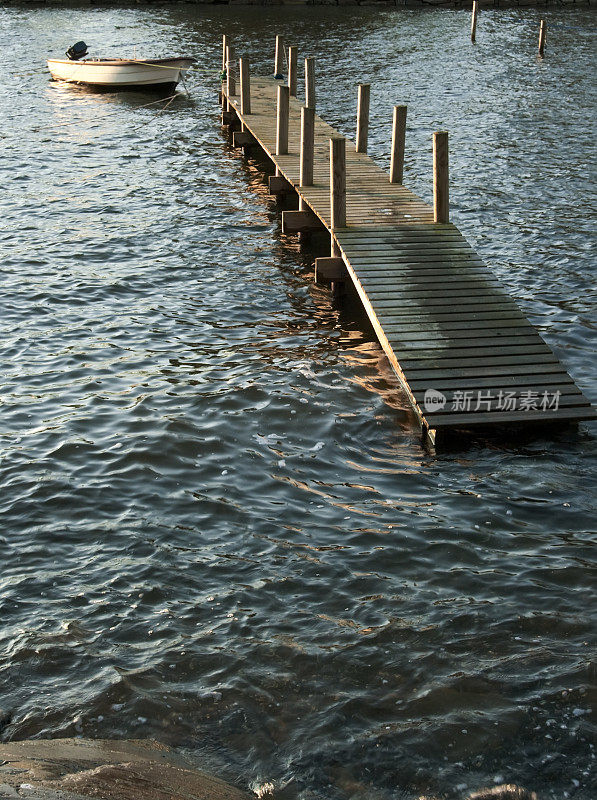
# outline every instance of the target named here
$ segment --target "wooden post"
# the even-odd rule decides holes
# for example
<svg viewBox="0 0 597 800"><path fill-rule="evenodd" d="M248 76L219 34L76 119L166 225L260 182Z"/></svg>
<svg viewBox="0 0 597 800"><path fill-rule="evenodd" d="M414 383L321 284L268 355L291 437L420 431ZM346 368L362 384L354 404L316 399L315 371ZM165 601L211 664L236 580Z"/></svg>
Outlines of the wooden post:
<svg viewBox="0 0 597 800"><path fill-rule="evenodd" d="M540 57L544 56L545 43L546 39L546 32L547 28L545 20L541 20L540 23L539 44L538 49L538 53Z"/></svg>
<svg viewBox="0 0 597 800"><path fill-rule="evenodd" d="M435 132L433 135L433 158L434 180L434 221L437 223L449 223L449 177L448 154L448 132Z"/></svg>
<svg viewBox="0 0 597 800"><path fill-rule="evenodd" d="M250 83L250 71L248 58L244 57L239 60L240 84L241 106L241 114L251 114Z"/></svg>
<svg viewBox="0 0 597 800"><path fill-rule="evenodd" d="M391 152L390 183L403 184L403 174L405 147L405 139L407 110L407 106L394 106L393 113L392 147Z"/></svg>
<svg viewBox="0 0 597 800"><path fill-rule="evenodd" d="M472 8L471 31L471 41L474 43L476 39L476 31L478 11L478 0L473 0Z"/></svg>
<svg viewBox="0 0 597 800"><path fill-rule="evenodd" d="M283 40L281 36L276 36L275 55L275 60L274 79L283 79L284 65L284 49Z"/></svg>
<svg viewBox="0 0 597 800"><path fill-rule="evenodd" d="M339 252L334 241L333 234L335 229L346 227L346 167L345 138L337 136L330 139L330 187L331 227L332 235L331 256L338 256Z"/></svg>
<svg viewBox="0 0 597 800"><path fill-rule="evenodd" d="M300 161L300 187L313 185L314 145L314 122L315 112L313 108L301 107L301 138Z"/></svg>
<svg viewBox="0 0 597 800"><path fill-rule="evenodd" d="M356 152L367 154L369 117L370 97L370 84L360 84L358 88L357 123Z"/></svg>
<svg viewBox="0 0 597 800"><path fill-rule="evenodd" d="M288 48L288 85L290 93L290 96L296 97L297 93L297 56L298 54L297 47L292 46Z"/></svg>
<svg viewBox="0 0 597 800"><path fill-rule="evenodd" d="M305 104L307 108L314 109L316 108L315 82L315 60L312 56L305 59Z"/></svg>
<svg viewBox="0 0 597 800"><path fill-rule="evenodd" d="M227 36L228 35L224 34L222 40L222 59L221 82L221 87L219 95L220 99L220 102L224 109L228 108L224 95L224 81L225 83L224 75L226 75L226 58L227 40Z"/></svg>
<svg viewBox="0 0 597 800"><path fill-rule="evenodd" d="M232 67L234 60L234 49L231 45L227 45L227 64L226 68L227 74L227 93L230 97L236 95L236 82L234 77L232 74Z"/></svg>
<svg viewBox="0 0 597 800"><path fill-rule="evenodd" d="M276 140L276 155L288 154L288 137L289 115L289 86L278 85L277 92L277 117Z"/></svg>

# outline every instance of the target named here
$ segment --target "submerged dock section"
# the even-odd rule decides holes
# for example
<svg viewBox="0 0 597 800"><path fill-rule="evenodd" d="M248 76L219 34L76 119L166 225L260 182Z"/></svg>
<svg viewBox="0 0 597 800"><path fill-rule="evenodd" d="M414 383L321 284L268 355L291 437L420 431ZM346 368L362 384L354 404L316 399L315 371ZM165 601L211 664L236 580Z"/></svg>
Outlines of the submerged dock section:
<svg viewBox="0 0 597 800"><path fill-rule="evenodd" d="M250 76L247 58L235 61L230 44L224 39L222 102L222 123L232 127L235 146L259 146L274 164L277 174L269 179L271 193L298 193L299 209L281 214L285 233L301 233L325 228L331 236L330 255L316 259L316 279L333 283L352 281L384 350L431 442L448 430L579 421L597 417L594 409L548 346L449 219L447 132L434 133L434 208L430 207L402 184L406 107L395 106L390 175L384 172L367 154L369 86L359 86L356 143L344 138L315 114L314 59L305 59L305 106L297 100L297 49L288 48L288 82L281 80L284 49L277 41L276 78Z"/></svg>

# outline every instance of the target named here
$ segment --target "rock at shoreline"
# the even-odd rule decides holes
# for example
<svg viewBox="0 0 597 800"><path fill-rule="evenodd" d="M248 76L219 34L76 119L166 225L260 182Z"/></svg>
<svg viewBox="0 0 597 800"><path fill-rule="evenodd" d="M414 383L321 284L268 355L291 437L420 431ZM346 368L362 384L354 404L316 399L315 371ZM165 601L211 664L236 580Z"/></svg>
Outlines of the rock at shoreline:
<svg viewBox="0 0 597 800"><path fill-rule="evenodd" d="M170 749L154 741L132 740L121 741L109 740L57 739L53 740L31 740L0 744L0 800L15 798L29 798L33 800L85 800L90 797L100 800L248 800L249 795L215 777L199 772Z"/></svg>

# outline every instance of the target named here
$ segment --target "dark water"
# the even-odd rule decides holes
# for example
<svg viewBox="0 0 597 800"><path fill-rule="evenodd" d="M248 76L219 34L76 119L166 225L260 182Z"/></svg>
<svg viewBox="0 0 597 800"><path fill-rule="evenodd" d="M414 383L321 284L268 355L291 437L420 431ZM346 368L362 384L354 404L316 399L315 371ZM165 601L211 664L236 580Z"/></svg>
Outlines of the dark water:
<svg viewBox="0 0 597 800"><path fill-rule="evenodd" d="M280 233L279 214L262 186L263 165L231 152L221 132L215 95L223 31L250 56L256 71L271 72L274 33L285 33L304 55L317 55L319 113L347 134L353 134L357 81L372 82L371 153L387 166L392 104L409 104L406 182L427 200L431 191L431 132L446 127L451 135L454 219L555 348L588 396L596 400L592 229L594 210L594 17L589 10L542 12L550 25L546 60L535 57L539 11L482 12L476 48L468 40L468 11L199 9L175 7L131 10L0 10L1 229L0 706L13 714L1 737L152 737L186 749L197 763L257 792L271 782L277 799L413 798L426 791L451 797L499 780L519 782L548 798L595 798L595 629L594 625L595 427L502 445L482 442L438 455L423 448L412 414L370 330L354 308L336 308L327 292L313 285L311 255ZM96 95L48 82L43 61L84 37L94 54L159 55L184 50L200 59L187 87L166 109L144 94Z"/></svg>

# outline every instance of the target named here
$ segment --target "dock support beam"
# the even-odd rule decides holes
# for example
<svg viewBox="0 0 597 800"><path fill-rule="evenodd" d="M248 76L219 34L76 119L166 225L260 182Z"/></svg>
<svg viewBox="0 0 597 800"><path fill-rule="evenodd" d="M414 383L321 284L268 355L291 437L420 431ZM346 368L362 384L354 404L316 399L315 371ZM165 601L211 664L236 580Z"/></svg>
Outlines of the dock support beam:
<svg viewBox="0 0 597 800"><path fill-rule="evenodd" d="M255 139L251 133L245 130L246 131L233 131L233 147L247 148L257 144Z"/></svg>
<svg viewBox="0 0 597 800"><path fill-rule="evenodd" d="M407 106L394 106L393 111L392 145L391 152L390 183L403 184L403 173L405 149L406 120L407 114Z"/></svg>
<svg viewBox="0 0 597 800"><path fill-rule="evenodd" d="M288 137L289 115L289 86L278 85L277 90L277 115L276 138L276 155L283 155L288 153Z"/></svg>
<svg viewBox="0 0 597 800"><path fill-rule="evenodd" d="M296 97L297 93L297 62L298 54L297 47L293 46L288 48L288 84L290 96Z"/></svg>
<svg viewBox="0 0 597 800"><path fill-rule="evenodd" d="M471 41L475 44L476 36L476 32L478 12L478 0L473 0L472 8L471 29Z"/></svg>
<svg viewBox="0 0 597 800"><path fill-rule="evenodd" d="M248 58L244 57L239 60L240 84L241 106L241 112L244 116L246 113L247 115L251 114L250 83L250 71Z"/></svg>
<svg viewBox="0 0 597 800"><path fill-rule="evenodd" d="M270 195L282 195L294 193L294 188L283 176L277 175L270 175L268 179L268 187Z"/></svg>
<svg viewBox="0 0 597 800"><path fill-rule="evenodd" d="M347 271L342 257L324 257L315 259L315 283L327 283L338 284L343 282L346 278Z"/></svg>
<svg viewBox="0 0 597 800"><path fill-rule="evenodd" d="M278 80L283 79L284 65L284 48L282 36L276 35L275 56L274 78Z"/></svg>
<svg viewBox="0 0 597 800"><path fill-rule="evenodd" d="M356 152L363 153L367 153L368 141L369 112L370 106L370 84L359 84L358 89L357 119Z"/></svg>
<svg viewBox="0 0 597 800"><path fill-rule="evenodd" d="M305 59L305 104L307 108L315 110L316 106L315 81L315 60L312 56Z"/></svg>
<svg viewBox="0 0 597 800"><path fill-rule="evenodd" d="M227 111L223 110L221 117L222 122L222 126L234 126L238 127L238 118L237 114L233 111Z"/></svg>
<svg viewBox="0 0 597 800"><path fill-rule="evenodd" d="M306 208L301 210L291 210L282 212L282 233L287 234L303 234L322 230L323 226L321 222L311 209Z"/></svg>
<svg viewBox="0 0 597 800"><path fill-rule="evenodd" d="M435 132L433 135L433 158L434 180L434 223L445 223L449 223L449 175L448 152L448 132Z"/></svg>
<svg viewBox="0 0 597 800"><path fill-rule="evenodd" d="M540 57L544 57L544 53L546 38L546 32L547 28L545 20L541 20L540 23L539 44L538 49L538 53Z"/></svg>

